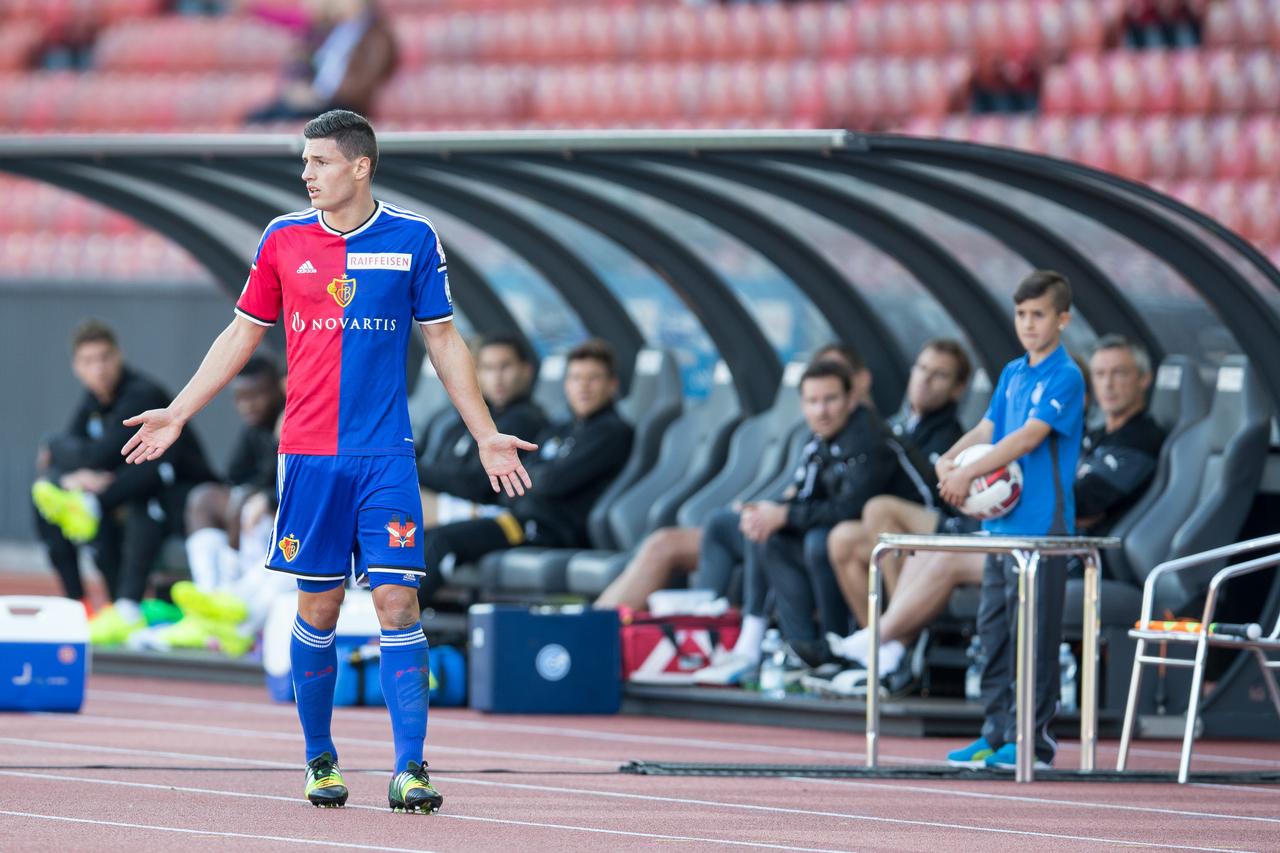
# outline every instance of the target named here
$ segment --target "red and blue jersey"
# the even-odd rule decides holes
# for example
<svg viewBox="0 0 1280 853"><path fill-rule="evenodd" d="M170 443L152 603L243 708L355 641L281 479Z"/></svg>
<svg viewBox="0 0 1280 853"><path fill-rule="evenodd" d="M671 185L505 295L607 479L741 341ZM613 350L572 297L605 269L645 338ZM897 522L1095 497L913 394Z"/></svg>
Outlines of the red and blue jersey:
<svg viewBox="0 0 1280 853"><path fill-rule="evenodd" d="M287 399L279 451L288 455L413 455L413 439L408 415L405 362L409 336L414 323L427 324L450 321L453 313L445 256L436 231L425 217L379 201L372 216L356 229L343 233L328 227L319 210L311 209L278 217L264 230L250 274L235 309L241 317L263 326L285 323L288 373Z"/></svg>

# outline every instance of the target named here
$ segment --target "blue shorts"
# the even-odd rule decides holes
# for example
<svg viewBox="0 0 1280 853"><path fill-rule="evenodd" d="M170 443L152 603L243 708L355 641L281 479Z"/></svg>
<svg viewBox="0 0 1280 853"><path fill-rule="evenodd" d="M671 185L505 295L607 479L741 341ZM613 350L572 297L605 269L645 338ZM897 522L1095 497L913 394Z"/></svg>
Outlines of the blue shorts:
<svg viewBox="0 0 1280 853"><path fill-rule="evenodd" d="M317 592L342 586L352 573L360 586L375 587L386 583L417 588L424 573L424 553L420 521L422 512L415 459L410 456L326 456L279 454L277 480L279 506L266 568L296 577L301 591Z"/></svg>

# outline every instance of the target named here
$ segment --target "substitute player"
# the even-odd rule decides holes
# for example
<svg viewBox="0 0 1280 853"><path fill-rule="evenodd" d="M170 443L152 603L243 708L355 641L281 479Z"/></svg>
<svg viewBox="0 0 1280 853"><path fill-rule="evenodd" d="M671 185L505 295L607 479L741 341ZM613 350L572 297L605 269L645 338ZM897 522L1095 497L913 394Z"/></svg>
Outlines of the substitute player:
<svg viewBox="0 0 1280 853"><path fill-rule="evenodd" d="M959 507L968 495L973 480L1018 459L1025 477L1021 499L1007 515L982 524L989 533L1019 536L1067 535L1075 531L1073 484L1082 439L1085 395L1083 375L1061 343L1061 334L1071 320L1071 290L1066 278L1055 272L1041 270L1027 275L1014 292L1016 335L1027 352L1004 367L984 418L936 462L940 496ZM981 736L969 746L948 754L949 764L1009 768L1016 766L1013 633L1017 624L1017 582L1011 555L987 557L982 579L978 628L986 661L982 675L982 698L986 713ZM1051 764L1057 747L1047 729L1054 715L1059 692L1058 659L1067 569L1064 558L1049 558L1039 563L1035 648L1035 761L1043 766ZM964 448L983 443L995 443L988 455L958 468L954 459Z"/></svg>
<svg viewBox="0 0 1280 853"><path fill-rule="evenodd" d="M279 509L266 568L296 576L300 594L290 653L298 711L306 742L306 797L317 806L342 806L348 797L330 730L336 678L335 628L348 574L371 587L381 626L381 682L391 717L396 757L388 798L392 809L436 811L444 800L431 784L422 755L427 723L428 646L420 624L416 592L424 567L420 522L421 505L406 395L404 361L412 322L420 326L433 365L476 443L492 488L514 496L532 484L516 453L537 446L497 431L479 391L470 354L455 328L444 253L434 228L424 217L374 199L370 188L378 157L376 138L368 120L350 111L333 109L305 125L302 178L314 207L273 219L264 232L232 322L215 341L194 376L169 406L132 417L124 424L141 427L121 450L131 464L156 459L175 442L187 422L240 370L271 326L284 317L289 385L279 450Z"/></svg>

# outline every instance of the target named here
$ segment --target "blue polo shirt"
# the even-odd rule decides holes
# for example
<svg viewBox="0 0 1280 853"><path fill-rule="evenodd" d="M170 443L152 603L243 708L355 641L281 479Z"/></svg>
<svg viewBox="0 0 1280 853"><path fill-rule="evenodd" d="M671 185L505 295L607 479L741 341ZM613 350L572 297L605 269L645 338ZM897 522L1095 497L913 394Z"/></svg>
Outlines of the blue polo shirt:
<svg viewBox="0 0 1280 853"><path fill-rule="evenodd" d="M1006 516L983 522L983 528L993 534L1022 535L1071 534L1075 532L1074 479L1082 440L1084 413L1085 387L1082 374L1063 346L1059 346L1037 366L1031 366L1027 355L1013 360L1003 369L985 416L994 426L992 442L998 442L1033 418L1047 423L1053 431L1036 448L1018 460L1023 472L1023 491L1018 504Z"/></svg>

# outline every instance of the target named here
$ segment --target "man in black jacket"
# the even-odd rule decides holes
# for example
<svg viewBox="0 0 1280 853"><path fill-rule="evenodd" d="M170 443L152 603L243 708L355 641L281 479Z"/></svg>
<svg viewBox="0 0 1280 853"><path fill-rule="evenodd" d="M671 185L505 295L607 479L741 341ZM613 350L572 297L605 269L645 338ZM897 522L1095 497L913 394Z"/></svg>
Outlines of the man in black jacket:
<svg viewBox="0 0 1280 853"><path fill-rule="evenodd" d="M972 368L967 355L957 340L933 339L922 347L913 365L902 411L889 422L903 452L917 451L925 464L914 466L922 475L918 493L910 496L882 495L868 501L859 518L837 524L828 539L828 554L844 597L860 625L866 624L867 570L871 553L882 533L974 532L979 525L936 498L937 482L933 467L938 457L952 446L964 432L957 416L957 404L965 393ZM893 595L901 562L886 560L884 577L887 594Z"/></svg>
<svg viewBox="0 0 1280 853"><path fill-rule="evenodd" d="M537 456L525 465L531 478L537 477L538 489L506 500L506 511L494 518L453 523L426 531L424 542L427 575L419 591L419 602L425 607L457 564L475 561L490 552L526 544L545 547L588 547L586 520L594 503L627 462L633 438L633 428L618 415L613 404L618 385L612 348L601 340L589 340L567 353L564 391L572 417L549 427L539 435Z"/></svg>
<svg viewBox="0 0 1280 853"><path fill-rule="evenodd" d="M905 469L912 463L894 449L892 432L869 405L854 403L853 375L844 365L828 361L811 362L800 380L801 404L806 423L813 432L793 481L781 500L756 500L741 507L739 526L745 541L745 575L764 575L771 590L782 633L794 650L812 666L825 661L829 655L814 615L816 609L823 630L841 632L848 624L849 614L826 558L826 540L831 527L844 519L858 517L866 501L877 494L916 494L915 476ZM739 683L759 663L759 630L746 630L732 651L694 677L700 683L730 684ZM744 602L744 624L762 625L766 617L764 601Z"/></svg>
<svg viewBox="0 0 1280 853"><path fill-rule="evenodd" d="M424 504L434 498L436 508L435 519L440 523L498 514L498 496L489 485L474 439L456 412L449 409L449 422L436 439L420 444L424 451L418 462L420 482L425 492ZM476 350L476 370L479 386L499 431L514 435L537 436L547 427L546 416L530 395L535 369L533 357L522 340L512 335L496 335L483 338Z"/></svg>
<svg viewBox="0 0 1280 853"><path fill-rule="evenodd" d="M266 559L266 550L241 557L242 513L255 495L266 496L252 503L274 511L278 448L277 423L283 411L285 400L279 369L270 359L257 354L249 359L232 384L234 404L243 424L231 454L225 483L205 483L192 490L186 504L186 551L193 582L198 588L208 591L231 586L249 565L262 566ZM245 518L250 529L258 519Z"/></svg>
<svg viewBox="0 0 1280 853"><path fill-rule="evenodd" d="M181 532L185 497L194 484L214 479L195 434L184 435L164 460L127 467L119 449L131 433L121 422L135 412L167 404L170 395L163 388L125 365L112 329L91 319L79 325L72 339L72 369L87 391L65 432L46 439L37 456L38 478L32 489L37 528L68 597L84 598L77 562L77 545L89 543L115 605L94 617L90 639L107 645L122 642L130 631L142 624L138 607L149 573L167 532Z"/></svg>

